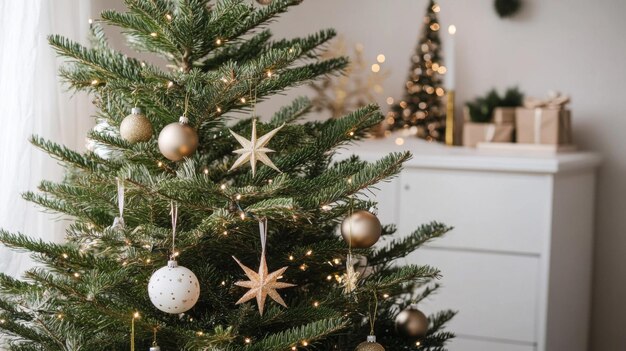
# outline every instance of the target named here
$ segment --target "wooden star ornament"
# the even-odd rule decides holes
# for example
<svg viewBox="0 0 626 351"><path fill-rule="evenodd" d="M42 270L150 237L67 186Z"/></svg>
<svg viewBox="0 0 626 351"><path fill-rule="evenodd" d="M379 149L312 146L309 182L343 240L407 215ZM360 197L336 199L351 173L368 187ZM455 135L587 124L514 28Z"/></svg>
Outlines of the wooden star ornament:
<svg viewBox="0 0 626 351"><path fill-rule="evenodd" d="M230 132L243 147L232 152L241 155L234 163L230 169L231 170L235 169L243 165L244 163L249 162L252 169L252 174L254 177L256 170L256 164L258 160L279 172L281 171L274 164L266 154L275 151L265 147L271 139L278 131L284 127L284 124L259 138L257 138L256 125L256 119L253 119L252 126L252 132L250 140L249 140L230 130Z"/></svg>
<svg viewBox="0 0 626 351"><path fill-rule="evenodd" d="M288 307L276 290L295 286L296 285L277 281L288 267L284 267L278 270L268 274L268 269L264 252L261 256L261 260L258 273L241 263L238 259L233 256L235 260L244 271L246 275L250 280L248 281L238 281L234 285L251 289L239 299L235 304L241 304L256 298L259 309L259 313L263 315L266 298L268 295L275 301L284 307Z"/></svg>

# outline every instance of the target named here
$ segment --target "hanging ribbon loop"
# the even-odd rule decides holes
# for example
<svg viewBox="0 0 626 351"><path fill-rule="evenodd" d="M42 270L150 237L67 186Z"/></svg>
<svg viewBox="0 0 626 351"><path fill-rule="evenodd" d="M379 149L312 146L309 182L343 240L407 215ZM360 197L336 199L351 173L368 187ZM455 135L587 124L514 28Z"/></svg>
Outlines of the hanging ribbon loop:
<svg viewBox="0 0 626 351"><path fill-rule="evenodd" d="M176 232L178 213L178 206L176 202L172 200L170 203L170 209L172 228L172 252L170 257L172 257L170 259L174 261L175 260L177 255L176 250L175 239L176 241Z"/></svg>

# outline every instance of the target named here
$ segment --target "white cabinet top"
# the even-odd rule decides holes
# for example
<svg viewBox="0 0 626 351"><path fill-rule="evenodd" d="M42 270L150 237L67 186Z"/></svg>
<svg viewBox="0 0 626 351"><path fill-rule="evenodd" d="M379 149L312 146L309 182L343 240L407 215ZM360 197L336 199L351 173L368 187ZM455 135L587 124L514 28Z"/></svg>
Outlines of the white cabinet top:
<svg viewBox="0 0 626 351"><path fill-rule="evenodd" d="M526 151L492 150L478 150L474 148L460 147L449 147L442 144L424 141L415 137L403 137L404 145L396 145L396 139L400 135L392 135L391 138L364 140L348 146L339 151L339 159L355 154L368 161L373 161L379 159L392 152L410 151L413 155L412 159L405 163L405 167L410 168L473 170L481 170L522 173L557 173L595 168L600 164L601 158L598 153L588 152L565 152L553 154L544 152Z"/></svg>

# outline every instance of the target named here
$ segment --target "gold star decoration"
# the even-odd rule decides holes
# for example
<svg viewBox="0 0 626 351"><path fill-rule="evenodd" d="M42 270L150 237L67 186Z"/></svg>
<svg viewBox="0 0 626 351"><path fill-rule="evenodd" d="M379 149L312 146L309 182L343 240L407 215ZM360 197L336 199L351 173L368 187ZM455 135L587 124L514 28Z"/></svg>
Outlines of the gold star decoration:
<svg viewBox="0 0 626 351"><path fill-rule="evenodd" d="M230 130L231 133L241 145L243 147L234 151L234 153L241 155L233 164L230 170L236 169L245 163L249 161L252 169L252 174L254 177L256 170L256 164L258 160L279 172L280 171L269 158L266 153L273 152L275 151L266 147L270 140L280 129L284 127L284 124L259 138L257 138L256 131L256 119L253 119L252 126L252 133L250 141L247 139Z"/></svg>
<svg viewBox="0 0 626 351"><path fill-rule="evenodd" d="M276 290L295 286L296 285L277 281L288 267L284 267L278 270L268 274L268 270L265 256L262 252L258 273L241 263L238 259L233 256L235 260L244 271L250 281L238 281L234 285L251 289L239 299L235 304L241 304L256 298L259 308L259 312L262 316L267 295L284 307L288 307Z"/></svg>

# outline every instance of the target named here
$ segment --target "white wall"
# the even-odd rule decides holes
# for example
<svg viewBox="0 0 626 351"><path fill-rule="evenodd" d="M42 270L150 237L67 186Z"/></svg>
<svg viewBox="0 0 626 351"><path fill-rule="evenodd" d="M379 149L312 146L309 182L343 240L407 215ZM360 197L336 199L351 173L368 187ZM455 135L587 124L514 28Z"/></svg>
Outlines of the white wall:
<svg viewBox="0 0 626 351"><path fill-rule="evenodd" d="M440 18L444 28L453 23L457 26L457 94L459 101L464 101L495 86L501 89L518 84L528 95L541 96L554 88L572 95L576 142L582 148L601 152L606 159L600 173L597 218L593 313L591 350L621 350L626 343L626 304L622 301L626 294L626 214L626 184L621 181L626 171L626 134L626 104L622 100L626 90L626 20L626 0L523 0L525 8L514 20L499 19L492 8L492 0L440 0L441 9ZM388 59L383 66L392 70L391 76L384 85L385 93L378 102L382 105L386 96L401 97L403 84L409 65L409 59L419 34L427 0L307 0L272 26L278 37L289 37L308 34L317 29L334 27L348 39L365 45L366 57L373 62L378 53L384 53ZM268 113L306 89L300 88L284 97L279 96L263 104L258 111ZM98 4L106 3L110 7L110 1L94 0Z"/></svg>

